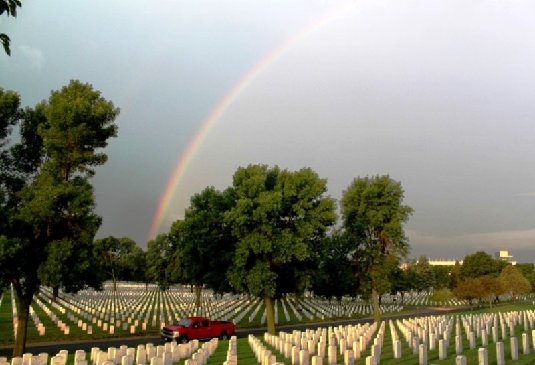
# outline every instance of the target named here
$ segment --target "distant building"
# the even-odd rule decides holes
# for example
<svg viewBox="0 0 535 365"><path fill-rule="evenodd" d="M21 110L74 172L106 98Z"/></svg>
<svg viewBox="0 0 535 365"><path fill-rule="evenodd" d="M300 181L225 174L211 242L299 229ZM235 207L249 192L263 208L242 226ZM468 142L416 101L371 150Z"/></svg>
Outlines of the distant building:
<svg viewBox="0 0 535 365"><path fill-rule="evenodd" d="M459 262L462 266L463 260L453 259L435 259L427 258L428 262L430 266L454 266L456 262ZM406 262L400 265L401 270L406 270L410 265L410 264Z"/></svg>
<svg viewBox="0 0 535 365"><path fill-rule="evenodd" d="M513 265L516 265L517 263L518 262L513 260L513 256L509 254L509 251L505 250L501 250L495 253L495 258L509 263Z"/></svg>
<svg viewBox="0 0 535 365"><path fill-rule="evenodd" d="M454 266L456 262L459 262L462 266L463 260L451 259L434 259L428 258L429 264L429 265L434 266Z"/></svg>

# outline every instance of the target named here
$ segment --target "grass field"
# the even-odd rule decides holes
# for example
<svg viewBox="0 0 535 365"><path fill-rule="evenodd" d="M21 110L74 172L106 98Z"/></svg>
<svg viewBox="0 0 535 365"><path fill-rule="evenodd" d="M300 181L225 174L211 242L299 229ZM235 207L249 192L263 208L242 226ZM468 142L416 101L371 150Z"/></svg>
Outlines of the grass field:
<svg viewBox="0 0 535 365"><path fill-rule="evenodd" d="M79 339L88 339L88 335L76 326L71 326L71 332L68 336L61 333L43 310L38 306L33 306L35 312L47 329L47 335L40 338L33 323L29 323L29 342L44 340L52 342L61 342ZM403 355L401 359L394 359L393 352L393 343L390 330L389 315L385 315L385 333L382 347L380 364L388 364L415 365L419 363L418 355L413 354L406 340L399 334L401 341ZM516 304L502 304L491 309L487 308L475 308L462 313L444 314L446 318L465 316L476 316L488 313L507 313L525 311L531 315L535 315L535 305L532 301ZM0 307L0 344L11 344L13 339L11 295L9 291L5 291ZM519 360L511 361L511 347L509 338L502 340L504 344L506 364L517 364L522 365L535 364L535 350L533 346L531 328L529 330L531 354L527 355L522 354L521 338L523 330L518 324L515 328L515 335L518 339L519 345ZM246 337L237 340L238 360L240 364L258 364ZM454 336L452 336L448 348L448 357L443 360L438 360L438 350L428 351L428 364L442 365L455 363L455 349ZM469 343L463 331L463 354L467 359L467 364L478 364L478 348L482 346L479 339L474 349L469 349ZM208 360L208 364L221 364L225 361L228 347L228 341L220 341L215 353ZM118 337L129 336L128 332L119 329L113 336L95 326L95 330L91 338ZM487 348L489 365L496 364L496 348L490 335ZM291 365L291 359L284 358L284 356L259 337L258 338L265 348L272 350L278 361L286 364ZM308 318L304 317L299 320L291 310L289 311L290 321L285 319L284 323L301 323ZM354 363L358 365L365 363L365 358L371 354L371 346L361 353L361 358ZM253 325L260 324L261 310L259 310L250 324L247 318L246 323ZM56 311L57 318L68 322L67 316L60 311ZM156 334L159 330L153 329L138 335ZM279 302L279 319L284 318L281 302ZM403 313L411 313L415 308L408 307ZM343 356L339 355L337 364L343 364ZM319 324L310 324L310 329L316 329ZM71 355L67 364L73 364L73 355ZM183 360L174 365L183 365ZM252 315L253 309L245 317ZM159 302L155 301L154 305L159 305ZM325 358L322 364L326 364Z"/></svg>

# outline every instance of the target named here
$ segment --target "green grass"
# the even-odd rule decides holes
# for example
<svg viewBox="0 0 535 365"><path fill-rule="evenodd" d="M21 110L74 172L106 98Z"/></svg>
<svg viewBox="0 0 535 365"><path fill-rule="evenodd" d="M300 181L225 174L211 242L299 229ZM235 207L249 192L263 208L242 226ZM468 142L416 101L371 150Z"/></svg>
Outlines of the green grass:
<svg viewBox="0 0 535 365"><path fill-rule="evenodd" d="M129 336L128 332L117 329L115 336L103 331L93 324L93 336L83 332L64 315L54 308L47 304L57 316L71 327L71 335L64 335L37 304L32 304L34 309L45 326L47 331L46 336L42 337L38 336L35 326L31 320L28 325L28 343L43 341L57 342L81 339L92 339ZM399 332L402 345L402 359L393 359L392 341L387 322L381 358L381 365L397 364L406 365L413 365L418 364L418 355L413 355L408 345ZM10 291L6 291L0 307L0 345L9 345L13 343L12 312ZM457 313L453 315L476 315L484 313L509 312L515 311L534 310L535 305L524 303L502 303L492 308L475 308L462 313ZM316 316L310 321L305 315L301 321L296 318L295 314L289 305L285 302L290 318L289 322L285 318L281 302L277 300L279 315L279 325L294 324L310 324L310 328L317 328L312 322L319 323L323 322ZM238 360L241 365L258 364L249 346L247 338L238 339ZM428 363L439 365L451 364L455 362L454 328L450 341L448 357L444 360L438 360L438 350L428 352ZM226 359L226 354L228 347L228 341L220 341L215 353L208 359L208 364L223 363ZM535 364L535 350L529 355L522 355L521 336L522 328L516 326L516 336L519 342L519 360L512 364ZM469 350L465 333L463 333L463 353L467 358L469 365L478 363L478 349L481 345L479 339L475 349ZM259 327L263 308L258 311L253 321L249 323L249 316L258 304L248 307L248 312L240 323L238 327ZM487 347L489 356L489 365L496 365L495 352L495 344L491 341L493 336L489 335L489 343ZM512 363L510 359L510 341L508 337L504 342L506 364ZM416 308L408 307L400 313L384 314L383 318L387 320L389 316L402 314L413 313ZM356 361L357 365L364 364L366 356L370 355L370 344L361 355L361 359ZM271 349L278 361L290 365L290 359L285 359L278 351ZM149 331L142 334L154 335L158 333L158 328L151 328L149 319ZM268 344L264 343L263 339L260 335L259 338L266 348L271 348ZM338 363L343 363L343 357L339 356ZM332 321L337 319L327 318L322 321ZM174 365L183 365L183 360ZM72 358L69 358L68 364L72 364Z"/></svg>

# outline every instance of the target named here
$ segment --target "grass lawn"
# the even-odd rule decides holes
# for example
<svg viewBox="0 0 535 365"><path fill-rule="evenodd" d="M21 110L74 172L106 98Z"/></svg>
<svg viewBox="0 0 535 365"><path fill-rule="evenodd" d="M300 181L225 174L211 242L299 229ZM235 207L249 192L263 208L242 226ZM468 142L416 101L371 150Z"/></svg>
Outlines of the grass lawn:
<svg viewBox="0 0 535 365"><path fill-rule="evenodd" d="M49 306L57 317L70 325L71 333L65 336L46 313L36 304L32 304L33 309L47 329L46 336L40 337L32 320L28 326L28 343L41 341L58 342L80 339L129 336L128 332L117 329L116 334L112 335L93 325L94 332L92 336L80 330L67 316L51 306ZM418 355L413 354L397 326L395 327L402 344L402 359L393 359L393 345L388 320L391 315L385 315L385 332L380 365L387 364L415 365L419 363ZM487 313L507 313L519 311L528 311L532 315L535 307L532 303L503 303L491 308L476 308L460 313L445 314L448 318L472 315L476 316ZM11 296L10 292L6 290L0 308L0 345L13 344L13 338ZM518 323L515 327L515 334L519 344L519 360L512 362L511 357L510 338L503 339L506 364L516 364L520 365L535 364L535 351L533 347L531 327L528 332L530 338L531 354L523 356L521 343L523 328ZM444 360L438 360L438 350L428 351L428 364L445 365L455 363L455 327L452 331L448 351L448 357ZM238 357L239 365L258 364L246 337L237 340ZM310 320L305 316L299 321L294 312L286 305L290 318L290 322L285 319L281 302L278 300L279 325L303 323L315 321L316 324L310 324L311 329L317 329L318 318ZM479 338L475 348L470 350L466 335L463 330L463 355L467 357L467 361L469 365L478 363L478 348L482 346ZM215 352L208 360L208 364L221 364L225 361L229 343L228 341L219 341L219 345ZM255 309L251 308L242 321L247 324L239 327L259 327L262 309L257 312L253 321L249 323L249 317ZM263 341L263 336L257 336L265 347L271 350L279 362L291 365L291 360L284 358L282 354ZM489 358L489 365L496 364L496 348L489 334L489 343L487 347ZM361 358L354 363L358 365L365 363L365 358L370 355L371 347L369 342L367 349L361 353ZM415 308L408 308L401 312L392 315L412 313L416 313ZM158 329L152 329L142 334L158 334ZM343 364L343 356L338 356L338 364ZM68 364L72 364L74 355L70 355ZM174 365L184 365L183 360ZM371 339L376 338L376 332ZM326 365L326 358L322 361ZM324 319L330 321L334 319Z"/></svg>

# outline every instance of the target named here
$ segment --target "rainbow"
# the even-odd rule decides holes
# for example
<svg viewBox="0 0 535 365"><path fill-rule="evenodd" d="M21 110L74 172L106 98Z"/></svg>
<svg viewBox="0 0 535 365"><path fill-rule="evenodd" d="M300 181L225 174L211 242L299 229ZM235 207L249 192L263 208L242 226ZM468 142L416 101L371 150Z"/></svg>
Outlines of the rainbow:
<svg viewBox="0 0 535 365"><path fill-rule="evenodd" d="M153 218L148 239L149 240L153 239L159 231L162 221L166 214L174 194L188 167L194 158L202 143L207 137L211 129L227 110L249 85L251 85L257 77L271 65L279 59L289 50L309 35L326 24L332 21L355 6L355 2L347 4L339 5L319 19L306 26L298 32L284 41L283 43L272 50L258 62L247 72L239 80L220 101L216 105L209 114L203 121L200 127L182 154L169 179L159 200L156 211Z"/></svg>

